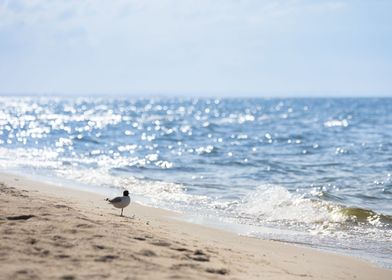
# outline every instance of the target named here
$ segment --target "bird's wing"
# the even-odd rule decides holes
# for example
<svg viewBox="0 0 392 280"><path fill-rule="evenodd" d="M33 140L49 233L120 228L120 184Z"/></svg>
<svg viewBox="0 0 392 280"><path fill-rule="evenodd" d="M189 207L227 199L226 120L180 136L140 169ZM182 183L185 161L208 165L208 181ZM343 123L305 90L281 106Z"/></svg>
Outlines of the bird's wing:
<svg viewBox="0 0 392 280"><path fill-rule="evenodd" d="M111 203L118 203L122 201L122 198L120 197L116 197L108 201Z"/></svg>

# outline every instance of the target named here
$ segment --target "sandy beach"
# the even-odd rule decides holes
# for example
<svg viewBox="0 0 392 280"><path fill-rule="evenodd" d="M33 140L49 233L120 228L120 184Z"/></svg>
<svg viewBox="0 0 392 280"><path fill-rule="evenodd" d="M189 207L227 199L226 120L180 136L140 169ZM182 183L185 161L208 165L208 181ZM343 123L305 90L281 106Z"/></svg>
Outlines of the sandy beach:
<svg viewBox="0 0 392 280"><path fill-rule="evenodd" d="M392 270L380 268L370 263L353 258L277 242L254 239L219 230L183 222L173 218L177 214L132 203L124 212L124 217L119 217L120 211L112 207L99 195L32 181L23 177L9 174L0 174L0 279L172 279L381 279L392 279Z"/></svg>

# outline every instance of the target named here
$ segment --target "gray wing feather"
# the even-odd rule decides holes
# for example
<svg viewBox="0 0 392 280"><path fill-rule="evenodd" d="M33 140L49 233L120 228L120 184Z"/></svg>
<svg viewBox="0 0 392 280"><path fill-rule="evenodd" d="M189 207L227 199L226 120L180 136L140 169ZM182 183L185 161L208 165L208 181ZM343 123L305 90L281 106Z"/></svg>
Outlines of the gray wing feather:
<svg viewBox="0 0 392 280"><path fill-rule="evenodd" d="M108 201L111 203L118 203L122 201L122 198L121 197L118 197L114 198Z"/></svg>

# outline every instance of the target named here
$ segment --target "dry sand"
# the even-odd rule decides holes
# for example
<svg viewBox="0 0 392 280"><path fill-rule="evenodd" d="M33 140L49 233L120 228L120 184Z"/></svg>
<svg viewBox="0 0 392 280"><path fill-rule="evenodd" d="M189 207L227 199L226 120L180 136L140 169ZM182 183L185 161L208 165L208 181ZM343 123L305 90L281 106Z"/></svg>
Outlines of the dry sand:
<svg viewBox="0 0 392 280"><path fill-rule="evenodd" d="M36 182L14 175L0 174L0 279L311 279L392 279L392 270L383 269L358 259L277 242L259 240L172 219L174 213L133 204L124 210L126 217L119 217L120 211L111 207L101 196Z"/></svg>

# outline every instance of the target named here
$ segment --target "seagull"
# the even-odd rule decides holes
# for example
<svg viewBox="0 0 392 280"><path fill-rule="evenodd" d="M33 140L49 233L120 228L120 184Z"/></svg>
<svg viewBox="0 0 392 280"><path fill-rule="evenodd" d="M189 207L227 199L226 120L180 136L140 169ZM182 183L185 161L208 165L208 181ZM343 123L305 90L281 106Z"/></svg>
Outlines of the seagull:
<svg viewBox="0 0 392 280"><path fill-rule="evenodd" d="M113 206L117 208L121 208L121 216L123 216L123 208L127 207L130 203L131 200L129 196L129 192L126 190L125 190L122 197L116 197L112 199L106 198L106 202L107 201L113 205Z"/></svg>

